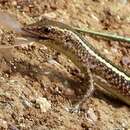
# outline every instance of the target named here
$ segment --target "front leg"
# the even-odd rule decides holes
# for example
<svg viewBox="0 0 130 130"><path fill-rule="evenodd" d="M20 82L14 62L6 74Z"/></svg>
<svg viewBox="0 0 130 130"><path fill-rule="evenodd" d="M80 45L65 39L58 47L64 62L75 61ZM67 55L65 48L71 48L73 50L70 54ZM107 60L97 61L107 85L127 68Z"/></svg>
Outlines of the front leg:
<svg viewBox="0 0 130 130"><path fill-rule="evenodd" d="M84 70L85 72L84 71L85 77L83 83L83 87L85 87L85 93L82 99L77 103L76 103L74 107L70 109L70 112L79 112L77 111L81 110L83 103L87 100L88 100L89 97L93 94L94 90L94 83L92 73L90 69L90 67L85 67L82 71Z"/></svg>

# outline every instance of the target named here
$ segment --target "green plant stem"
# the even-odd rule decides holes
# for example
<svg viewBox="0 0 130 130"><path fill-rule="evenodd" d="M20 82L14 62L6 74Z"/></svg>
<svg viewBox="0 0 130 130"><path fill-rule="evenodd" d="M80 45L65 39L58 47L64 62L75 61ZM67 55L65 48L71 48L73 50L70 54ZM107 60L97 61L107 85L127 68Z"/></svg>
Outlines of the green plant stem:
<svg viewBox="0 0 130 130"><path fill-rule="evenodd" d="M81 33L82 32L83 33L87 33L93 35L102 37L107 38L114 40L126 42L130 43L130 38L128 37L118 36L120 35L115 34L111 34L102 32L98 32L86 29L82 29L80 28L74 27L75 30Z"/></svg>

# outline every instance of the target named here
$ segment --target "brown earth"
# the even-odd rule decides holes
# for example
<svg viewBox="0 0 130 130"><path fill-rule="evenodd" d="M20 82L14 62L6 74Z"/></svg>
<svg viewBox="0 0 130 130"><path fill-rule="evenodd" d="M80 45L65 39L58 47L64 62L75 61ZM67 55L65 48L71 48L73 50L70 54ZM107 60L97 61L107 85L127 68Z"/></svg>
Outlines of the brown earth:
<svg viewBox="0 0 130 130"><path fill-rule="evenodd" d="M69 109L74 102L80 99L82 83L83 78L78 68L66 57L55 50L51 50L45 46L40 44L37 42L32 42L27 46L25 41L25 45L13 48L4 48L0 47L0 129L2 130L6 129L13 130L130 130L130 115L129 106L104 94L101 90L96 90L93 96L88 99L83 105L83 109L86 110L78 113L73 113L69 112ZM20 23L25 24L33 23L35 21L44 16L63 22L70 25L84 28L88 28L99 31L108 31L125 36L130 36L130 2L126 0L0 0L0 9L15 16ZM86 34L85 38L88 38L89 42L103 54L114 63L123 67L126 71L130 71L130 53L129 44L90 36ZM16 39L17 35L13 30L0 26L0 41L1 45L11 45L18 44ZM42 41L45 42L53 42L51 41Z"/></svg>

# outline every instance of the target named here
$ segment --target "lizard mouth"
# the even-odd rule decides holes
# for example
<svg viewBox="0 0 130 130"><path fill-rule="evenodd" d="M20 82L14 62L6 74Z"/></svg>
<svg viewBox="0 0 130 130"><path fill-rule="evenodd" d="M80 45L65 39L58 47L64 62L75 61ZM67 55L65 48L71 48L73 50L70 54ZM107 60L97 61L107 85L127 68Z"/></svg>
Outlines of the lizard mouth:
<svg viewBox="0 0 130 130"><path fill-rule="evenodd" d="M39 34L40 33L35 30L34 31L29 29L27 26L27 28L25 27L22 28L22 33L21 33L23 37L29 37L40 40L41 39L48 39L47 36L43 36Z"/></svg>
<svg viewBox="0 0 130 130"><path fill-rule="evenodd" d="M22 30L22 36L26 37L39 38L39 36L37 32L35 31L33 31L28 28L23 27Z"/></svg>

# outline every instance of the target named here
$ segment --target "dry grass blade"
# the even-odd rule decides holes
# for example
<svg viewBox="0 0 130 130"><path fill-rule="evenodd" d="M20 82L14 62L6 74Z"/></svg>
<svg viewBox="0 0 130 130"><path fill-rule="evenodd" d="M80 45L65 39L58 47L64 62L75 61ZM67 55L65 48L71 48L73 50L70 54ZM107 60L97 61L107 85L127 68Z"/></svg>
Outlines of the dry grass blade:
<svg viewBox="0 0 130 130"><path fill-rule="evenodd" d="M112 34L101 32L94 31L87 29L83 29L75 27L73 27L75 30L81 33L82 32L83 33L87 33L91 35L98 36L110 39L118 41L121 41L130 43L130 38L128 37L126 37L120 36L116 34Z"/></svg>

